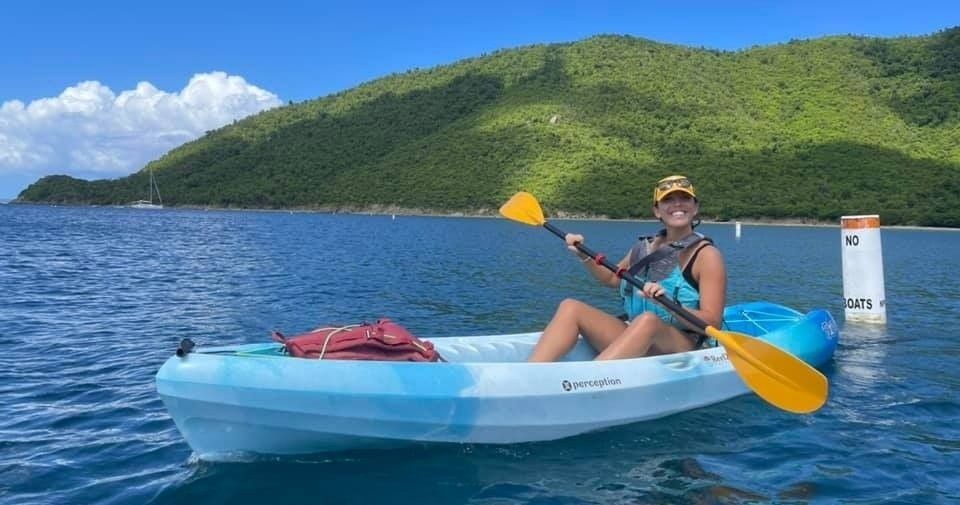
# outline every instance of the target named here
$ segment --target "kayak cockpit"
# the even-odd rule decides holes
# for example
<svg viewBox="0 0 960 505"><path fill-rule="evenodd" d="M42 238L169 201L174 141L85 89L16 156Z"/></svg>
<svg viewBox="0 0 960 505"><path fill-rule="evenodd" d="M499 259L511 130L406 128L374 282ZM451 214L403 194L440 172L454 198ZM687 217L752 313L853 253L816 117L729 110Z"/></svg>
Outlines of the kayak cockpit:
<svg viewBox="0 0 960 505"><path fill-rule="evenodd" d="M527 360L538 340L540 332L501 335L427 338L432 343L445 361L452 363L519 363ZM723 330L761 337L786 329L804 318L804 314L787 307L761 302L729 306L725 312ZM291 358L284 351L284 347L275 343L261 343L235 346L217 347L194 351L206 354L232 354L236 356L271 358ZM582 337L577 344L561 361L567 362L590 361L598 354Z"/></svg>

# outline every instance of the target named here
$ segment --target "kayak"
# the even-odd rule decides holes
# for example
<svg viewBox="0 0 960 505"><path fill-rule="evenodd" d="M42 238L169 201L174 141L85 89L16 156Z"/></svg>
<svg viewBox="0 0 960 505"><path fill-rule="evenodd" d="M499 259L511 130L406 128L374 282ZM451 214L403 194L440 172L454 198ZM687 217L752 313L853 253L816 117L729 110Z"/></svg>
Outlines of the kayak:
<svg viewBox="0 0 960 505"><path fill-rule="evenodd" d="M552 363L525 363L540 332L518 334L430 338L445 362L314 360L289 357L276 342L202 348L167 359L156 375L156 389L182 436L202 460L244 453L286 455L401 446L413 442L505 444L559 439L614 426L654 419L724 401L750 391L729 362L724 347L709 347L684 353L609 361L591 361L597 353L583 339L560 361ZM839 335L837 323L827 310L815 310L806 314L770 302L753 302L726 307L723 330L747 334L764 340L816 367L828 363L835 352Z"/></svg>

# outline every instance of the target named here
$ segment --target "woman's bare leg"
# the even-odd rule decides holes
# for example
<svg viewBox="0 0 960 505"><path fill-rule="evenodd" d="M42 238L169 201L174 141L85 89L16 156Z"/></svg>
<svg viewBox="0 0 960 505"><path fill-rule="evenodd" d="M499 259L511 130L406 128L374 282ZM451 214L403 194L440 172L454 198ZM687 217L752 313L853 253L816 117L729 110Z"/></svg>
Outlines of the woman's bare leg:
<svg viewBox="0 0 960 505"><path fill-rule="evenodd" d="M634 319L625 330L596 357L597 360L623 359L658 354L668 354L692 350L694 345L690 338L673 326L666 323L655 314L651 312L645 312Z"/></svg>
<svg viewBox="0 0 960 505"><path fill-rule="evenodd" d="M576 343L578 337L581 333L597 351L601 352L623 332L626 327L625 323L613 316L582 302L572 299L566 299L560 303L553 318L544 331L528 360L533 362L556 361L570 351Z"/></svg>

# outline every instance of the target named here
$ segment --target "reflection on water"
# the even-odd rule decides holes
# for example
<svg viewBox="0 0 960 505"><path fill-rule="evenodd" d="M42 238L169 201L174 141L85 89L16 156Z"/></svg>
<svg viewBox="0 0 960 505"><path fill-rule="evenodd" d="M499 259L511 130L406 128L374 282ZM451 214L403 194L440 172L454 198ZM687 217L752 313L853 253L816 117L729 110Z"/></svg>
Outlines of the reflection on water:
<svg viewBox="0 0 960 505"><path fill-rule="evenodd" d="M841 332L841 340L843 348L844 365L841 373L849 380L848 387L855 392L864 392L875 387L877 381L884 381L888 380L884 371L883 362L889 348L895 342L888 334L884 325L880 325L848 322L844 326Z"/></svg>

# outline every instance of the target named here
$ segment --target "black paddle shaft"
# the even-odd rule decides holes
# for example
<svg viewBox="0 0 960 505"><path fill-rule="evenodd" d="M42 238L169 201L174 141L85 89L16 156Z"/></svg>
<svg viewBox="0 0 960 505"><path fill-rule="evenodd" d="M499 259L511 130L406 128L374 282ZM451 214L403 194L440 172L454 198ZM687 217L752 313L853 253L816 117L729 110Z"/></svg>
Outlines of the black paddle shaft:
<svg viewBox="0 0 960 505"><path fill-rule="evenodd" d="M583 244L578 242L574 245L581 253L585 254L591 258L598 264L615 273L619 277L642 291L643 283L630 274L625 270L620 268L606 259L605 255L599 254L595 252ZM702 331L707 328L708 324L665 295L658 295L654 299L669 310L682 318ZM562 239L566 240L566 233L553 225L549 222L544 222L543 227Z"/></svg>

